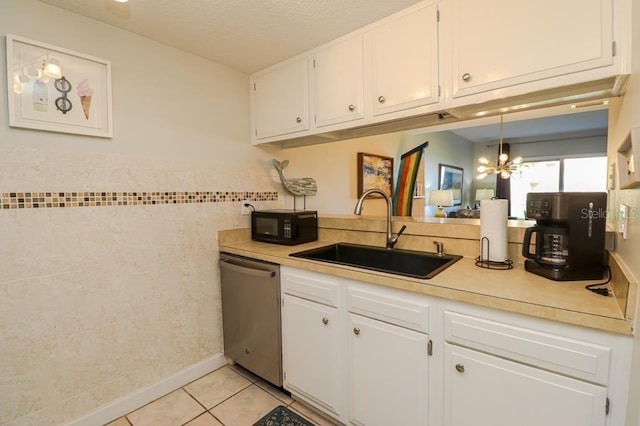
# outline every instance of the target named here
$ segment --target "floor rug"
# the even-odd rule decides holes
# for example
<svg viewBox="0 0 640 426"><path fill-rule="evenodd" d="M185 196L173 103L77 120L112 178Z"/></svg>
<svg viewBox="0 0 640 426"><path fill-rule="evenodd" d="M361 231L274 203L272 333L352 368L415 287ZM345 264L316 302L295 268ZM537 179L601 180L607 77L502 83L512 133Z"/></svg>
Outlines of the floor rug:
<svg viewBox="0 0 640 426"><path fill-rule="evenodd" d="M315 424L308 421L282 405L277 407L254 424L254 426L315 426Z"/></svg>

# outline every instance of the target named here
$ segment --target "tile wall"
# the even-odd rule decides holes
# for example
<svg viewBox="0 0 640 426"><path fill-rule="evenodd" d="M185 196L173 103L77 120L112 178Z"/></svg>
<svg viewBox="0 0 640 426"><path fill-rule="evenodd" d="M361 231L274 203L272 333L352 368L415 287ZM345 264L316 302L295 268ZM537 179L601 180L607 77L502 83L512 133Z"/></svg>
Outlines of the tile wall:
<svg viewBox="0 0 640 426"><path fill-rule="evenodd" d="M0 373L0 424L17 425L62 424L137 390L156 383L189 366L222 352L220 294L217 261L217 231L249 226L249 217L240 215L240 201L247 198L258 208L281 208L280 183L265 162L218 164L193 161L77 152L70 153L17 148L0 150ZM59 169L60 161L73 170ZM34 153L39 161L26 161Z"/></svg>
<svg viewBox="0 0 640 426"><path fill-rule="evenodd" d="M1 193L0 208L4 209L27 208L53 208L76 207L123 206L132 205L180 204L191 203L212 203L250 201L277 201L278 192L172 192L21 192Z"/></svg>

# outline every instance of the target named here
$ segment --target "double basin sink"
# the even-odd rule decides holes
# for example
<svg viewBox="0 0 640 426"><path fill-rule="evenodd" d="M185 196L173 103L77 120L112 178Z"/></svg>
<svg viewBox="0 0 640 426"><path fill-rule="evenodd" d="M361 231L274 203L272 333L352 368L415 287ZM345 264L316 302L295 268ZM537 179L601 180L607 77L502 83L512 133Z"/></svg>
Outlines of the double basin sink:
<svg viewBox="0 0 640 426"><path fill-rule="evenodd" d="M290 254L289 256L349 266L421 279L430 279L450 266L462 257L457 255L440 255L432 253L398 249L394 249L346 243L338 243Z"/></svg>

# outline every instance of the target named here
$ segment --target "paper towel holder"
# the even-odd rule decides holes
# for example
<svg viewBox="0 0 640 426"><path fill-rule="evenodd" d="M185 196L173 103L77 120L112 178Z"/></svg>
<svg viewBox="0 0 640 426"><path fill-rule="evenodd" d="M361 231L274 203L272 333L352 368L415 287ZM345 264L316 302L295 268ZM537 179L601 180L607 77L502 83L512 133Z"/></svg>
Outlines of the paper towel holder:
<svg viewBox="0 0 640 426"><path fill-rule="evenodd" d="M480 256L476 257L475 261L475 265L486 269L505 270L513 269L513 261L507 259L501 262L488 260L490 259L490 240L486 237L482 237L481 241L481 249ZM486 257L484 252L485 246L486 244Z"/></svg>

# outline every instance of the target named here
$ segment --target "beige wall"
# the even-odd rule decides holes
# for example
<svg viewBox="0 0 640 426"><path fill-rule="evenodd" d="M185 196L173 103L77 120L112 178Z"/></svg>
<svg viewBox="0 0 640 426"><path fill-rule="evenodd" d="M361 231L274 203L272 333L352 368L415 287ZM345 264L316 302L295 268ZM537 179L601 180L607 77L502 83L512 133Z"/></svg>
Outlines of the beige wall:
<svg viewBox="0 0 640 426"><path fill-rule="evenodd" d="M473 143L457 134L447 131L429 133L407 134L404 138L402 152L406 152L428 140L429 144L424 153L425 169L424 187L427 204L424 215L430 217L435 215L437 208L428 204L429 191L438 189L439 177L439 165L444 164L462 168L464 181L461 205L443 209L448 212L468 206L473 207L475 172L473 165Z"/></svg>
<svg viewBox="0 0 640 426"><path fill-rule="evenodd" d="M240 201L191 204L1 209L0 218L0 424L62 424L102 405L159 381L222 352L220 296L217 262L217 230L249 226L248 216L239 216ZM250 146L248 77L236 71L121 30L33 0L1 0L0 11L0 195L14 192L153 191L280 191L271 178L270 156ZM9 33L112 61L114 137L109 139L9 128L7 108L5 36ZM253 202L258 206L276 206L277 202Z"/></svg>
<svg viewBox="0 0 640 426"><path fill-rule="evenodd" d="M285 174L288 178L301 177L311 177L315 179L318 185L318 192L316 196L307 198L307 209L316 209L322 214L352 214L358 197L357 190L357 153L362 152L397 158L394 164L396 171L399 165L399 157L402 137L400 133L386 135L374 136L311 146L272 151L273 156L279 160L289 160L289 165L285 170ZM363 207L363 215L372 216L381 216L386 215L386 204L383 199L371 199L366 201ZM293 208L293 197L287 193L284 203L287 208ZM301 209L302 201L300 196L297 201L297 207Z"/></svg>
<svg viewBox="0 0 640 426"><path fill-rule="evenodd" d="M322 213L343 214L351 214L357 198L356 191L357 183L356 164L357 152L366 152L395 157L396 177L401 155L426 141L430 142L424 154L425 175L424 180L425 193L438 188L438 168L441 163L463 168L464 174L463 205L445 209L446 212L474 205L475 190L481 188L495 188L495 177L489 177L483 180L476 180L476 159L482 156L497 156L497 147L487 148L488 143L474 143L450 131L439 131L429 132L427 128L420 132L412 131L283 150L269 149L274 157L280 160L289 159L290 163L284 173L289 177L313 177L318 183L319 191L317 196L307 198L307 208L316 209ZM591 153L602 153L606 148L606 141L601 136L586 139L566 140L518 146L514 145L512 149L515 155L539 156L543 152L547 155L563 155ZM385 203L381 200L369 200L365 205L365 215L385 215ZM423 216L434 216L436 208L427 205ZM288 208L293 208L293 197L286 193L285 202ZM302 199L298 198L296 205L299 209L302 205Z"/></svg>
<svg viewBox="0 0 640 426"><path fill-rule="evenodd" d="M352 214L357 198L357 152L364 152L394 157L394 190L401 155L428 140L429 144L424 154L425 168L425 193L438 188L438 164L442 163L464 168L465 190L463 196L463 207L471 203L471 190L474 177L472 166L473 147L471 142L447 131L423 134L396 133L303 147L280 150L270 150L274 157L280 160L288 159L290 163L284 173L289 177L313 177L318 183L318 195L307 198L307 209L316 209L323 214ZM386 214L386 205L382 199L372 199L364 203L363 215L381 216ZM293 208L293 197L288 193L284 199L287 208ZM427 206L425 215L432 216L435 212L435 207ZM298 208L303 204L300 198L296 201Z"/></svg>

